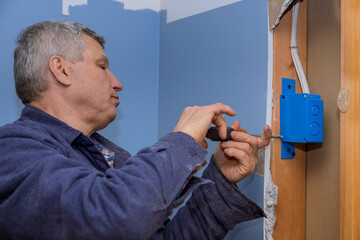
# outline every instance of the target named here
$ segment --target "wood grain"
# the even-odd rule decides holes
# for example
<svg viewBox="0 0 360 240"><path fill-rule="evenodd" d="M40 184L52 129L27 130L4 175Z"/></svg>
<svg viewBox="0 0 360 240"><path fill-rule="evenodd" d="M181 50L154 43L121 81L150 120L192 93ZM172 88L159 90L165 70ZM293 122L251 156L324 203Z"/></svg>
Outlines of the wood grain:
<svg viewBox="0 0 360 240"><path fill-rule="evenodd" d="M288 240L305 239L305 161L306 153L304 144L296 144L296 155L294 159L281 159L281 140L272 140L271 151L271 162L270 167L274 183L279 187L278 199L278 203L275 209L276 217L276 222L273 235L273 238L277 240ZM289 10L282 18L279 24L274 30L274 51L273 88L274 94L272 124L273 134L277 135L280 134L280 114L279 97L281 93L281 83L283 77L288 78L296 79L296 93L301 93L301 88L292 59L290 50L292 10ZM306 48L307 0L301 2L298 23L297 39L299 56L306 74Z"/></svg>
<svg viewBox="0 0 360 240"><path fill-rule="evenodd" d="M360 60L360 0L341 0L341 87L350 87L352 94L352 98L350 107L346 113L340 113L340 239L345 240L355 240L360 239L360 145Z"/></svg>

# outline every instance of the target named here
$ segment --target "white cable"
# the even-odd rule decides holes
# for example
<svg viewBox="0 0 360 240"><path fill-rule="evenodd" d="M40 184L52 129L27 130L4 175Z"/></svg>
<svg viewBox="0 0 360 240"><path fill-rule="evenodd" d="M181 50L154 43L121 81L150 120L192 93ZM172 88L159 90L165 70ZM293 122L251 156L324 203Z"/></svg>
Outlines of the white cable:
<svg viewBox="0 0 360 240"><path fill-rule="evenodd" d="M297 29L298 13L299 13L300 1L297 1L293 7L292 22L291 45L291 53L294 64L299 78L303 93L310 93L307 81L301 62L298 54L298 50L296 38Z"/></svg>

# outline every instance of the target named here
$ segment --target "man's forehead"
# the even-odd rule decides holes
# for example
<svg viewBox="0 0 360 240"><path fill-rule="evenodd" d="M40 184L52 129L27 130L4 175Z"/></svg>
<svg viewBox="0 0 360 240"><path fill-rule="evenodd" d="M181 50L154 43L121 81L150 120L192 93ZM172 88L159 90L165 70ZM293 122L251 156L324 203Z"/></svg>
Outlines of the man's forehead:
<svg viewBox="0 0 360 240"><path fill-rule="evenodd" d="M102 47L98 42L89 36L88 36L84 34L82 37L83 37L85 44L85 51L83 52L91 52L91 55L96 58L96 61L102 61L108 64L109 62L109 60Z"/></svg>

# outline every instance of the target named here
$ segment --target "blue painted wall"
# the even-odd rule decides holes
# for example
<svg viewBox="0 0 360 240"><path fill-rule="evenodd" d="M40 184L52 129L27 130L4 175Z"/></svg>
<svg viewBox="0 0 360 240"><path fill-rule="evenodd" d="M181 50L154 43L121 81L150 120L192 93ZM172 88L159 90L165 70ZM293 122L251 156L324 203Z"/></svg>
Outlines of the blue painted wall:
<svg viewBox="0 0 360 240"><path fill-rule="evenodd" d="M110 68L124 86L124 90L119 93L120 101L117 119L102 132L107 137L134 154L142 147L153 144L157 140L158 112L158 101L159 37L159 13L149 10L136 11L124 10L123 4L109 0L89 0L87 5L69 8L70 16L62 16L62 0L0 0L0 70L1 74L0 87L0 126L13 121L19 117L23 105L17 98L14 87L13 78L13 53L17 34L24 28L39 21L59 19L79 22L91 28L106 38L107 42L105 51L110 58Z"/></svg>
<svg viewBox="0 0 360 240"><path fill-rule="evenodd" d="M160 137L172 130L184 107L191 105L201 105L219 102L231 105L238 113L235 118L227 118L228 124L238 119L244 128L253 133L260 133L265 123L267 64L267 0L243 1L167 24L165 19L166 11L159 13L148 10L135 11L123 9L123 4L109 0L89 0L86 6L71 7L69 16L61 16L62 0L1 0L0 5L0 69L1 73L0 88L0 125L14 121L19 117L22 106L15 93L12 68L15 39L20 30L31 24L44 20L55 19L63 19L83 23L107 38L106 51L110 59L110 67L113 72L124 85L124 90L119 93L121 103L118 109L118 117L108 128L102 131L104 135L134 154L141 148L152 144ZM263 239L263 224L261 219L238 225L226 239ZM262 206L263 202L263 178L256 175L251 175L238 185L245 194ZM210 142L209 153L213 152L215 144Z"/></svg>
<svg viewBox="0 0 360 240"><path fill-rule="evenodd" d="M237 116L232 118L228 117L227 122L230 126L235 119L240 121L242 128L246 129L249 133L260 134L265 124L266 113L267 73L267 0L250 1L246 0L200 14L172 22L166 24L166 11L161 13L160 48L159 120L159 137L172 130L183 109L189 105L202 105L220 102L230 105L237 112ZM233 231L228 234L227 239L243 239L254 240L263 239L263 218L238 225ZM261 206L263 206L263 196L264 178L253 173L238 185L244 193ZM216 145L215 143L210 143L208 153L212 153Z"/></svg>

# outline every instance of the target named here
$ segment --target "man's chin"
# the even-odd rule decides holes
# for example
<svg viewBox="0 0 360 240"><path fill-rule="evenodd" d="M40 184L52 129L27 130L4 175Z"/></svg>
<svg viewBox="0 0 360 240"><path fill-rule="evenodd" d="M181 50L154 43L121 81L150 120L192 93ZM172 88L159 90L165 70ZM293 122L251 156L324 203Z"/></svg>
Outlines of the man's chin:
<svg viewBox="0 0 360 240"><path fill-rule="evenodd" d="M110 117L109 116L110 122L108 123L110 123L116 119L117 113L116 108L114 112Z"/></svg>
<svg viewBox="0 0 360 240"><path fill-rule="evenodd" d="M98 128L97 131L100 130L104 129L109 126L111 122L112 123L116 118L116 112L115 110L115 114L111 115L109 115L108 119L101 123L103 124L99 126L99 130Z"/></svg>

